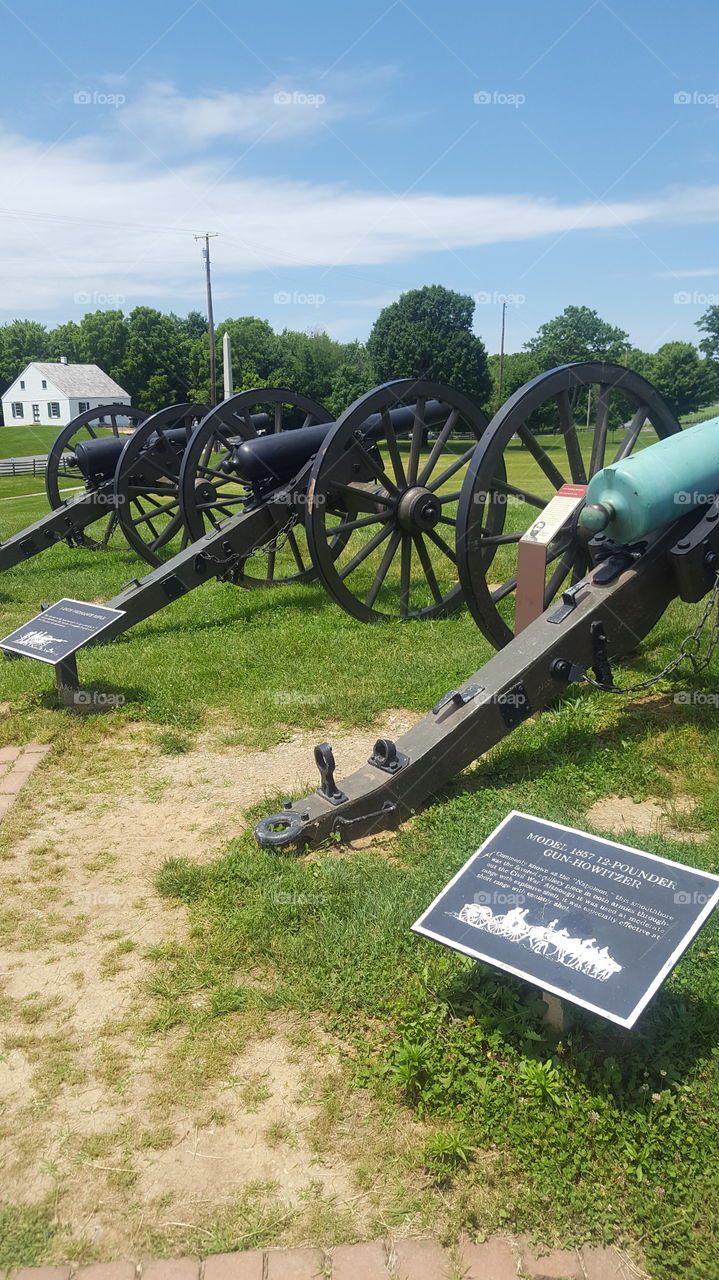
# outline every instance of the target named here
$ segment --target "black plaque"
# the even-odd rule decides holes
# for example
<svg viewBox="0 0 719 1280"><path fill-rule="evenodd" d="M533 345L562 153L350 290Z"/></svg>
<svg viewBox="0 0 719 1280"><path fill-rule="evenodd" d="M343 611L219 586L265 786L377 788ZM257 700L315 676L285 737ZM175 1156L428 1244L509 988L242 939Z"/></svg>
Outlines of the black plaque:
<svg viewBox="0 0 719 1280"><path fill-rule="evenodd" d="M625 1027L631 1027L719 901L719 876L513 810L491 834L412 927L414 931L528 981Z"/></svg>
<svg viewBox="0 0 719 1280"><path fill-rule="evenodd" d="M115 620L124 616L122 611L95 604L64 598L22 626L0 641L1 650L54 665L63 661L103 631Z"/></svg>

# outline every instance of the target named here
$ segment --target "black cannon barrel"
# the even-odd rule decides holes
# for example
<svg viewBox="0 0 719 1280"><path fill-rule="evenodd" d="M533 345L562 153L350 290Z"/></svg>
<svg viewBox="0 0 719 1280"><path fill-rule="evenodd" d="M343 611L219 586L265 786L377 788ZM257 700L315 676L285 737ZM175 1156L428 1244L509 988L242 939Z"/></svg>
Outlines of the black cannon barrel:
<svg viewBox="0 0 719 1280"><path fill-rule="evenodd" d="M336 422L322 424L265 436L242 443L225 462L224 469L250 484L284 483L296 475L304 464L315 454ZM415 419L413 406L401 406L389 411L389 417L396 432L410 432ZM448 412L447 406L436 400L426 402L424 419L427 428L444 422ZM378 439L384 430L382 414L369 415L360 428L368 439Z"/></svg>
<svg viewBox="0 0 719 1280"><path fill-rule="evenodd" d="M78 466L87 481L110 479L114 474L118 461L126 442L126 438L112 435L80 442L74 446L73 453Z"/></svg>
<svg viewBox="0 0 719 1280"><path fill-rule="evenodd" d="M87 481L98 483L113 477L121 454L128 437L109 435L78 442L72 450L78 466ZM156 447L161 433L163 440L172 446L178 446L183 449L188 439L188 429L184 427L177 427L158 433L153 433L148 437L146 448L150 450ZM271 423L270 415L266 413L251 414L252 425L257 431L266 429ZM223 423L219 431L229 439L236 433L232 425Z"/></svg>

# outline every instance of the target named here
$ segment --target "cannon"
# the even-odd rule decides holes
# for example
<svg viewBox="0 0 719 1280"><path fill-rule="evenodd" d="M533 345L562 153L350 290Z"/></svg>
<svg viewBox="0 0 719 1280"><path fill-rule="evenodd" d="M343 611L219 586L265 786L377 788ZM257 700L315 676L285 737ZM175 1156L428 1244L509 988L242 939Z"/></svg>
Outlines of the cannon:
<svg viewBox="0 0 719 1280"><path fill-rule="evenodd" d="M335 424L323 408L282 388L242 392L203 418L184 448L177 485L186 545L145 578L133 581L107 604L115 613L101 636L106 641L214 577L248 588L318 578L341 606L363 622L445 616L462 603L465 578L472 578L478 624L498 644L506 643L513 633L506 611L518 581L509 561L565 477L531 428L532 414L551 404L558 412L570 477L590 475L604 464L610 421L610 396L615 391L625 414L630 405L633 417L623 431L618 457L630 454L644 425L661 437L680 430L669 409L647 381L618 366L587 363L549 372L515 394L495 418L489 433L483 413L460 391L426 382L400 379L360 397ZM544 591L547 604L569 574L575 577L587 557L580 546L569 552L564 529L548 549L548 563L558 562ZM575 413L596 386L596 420L589 465L585 467L575 425ZM538 468L540 483L507 480L510 450L520 449L523 465ZM154 535L161 517L178 536L178 507L174 497L147 521ZM140 447L124 451L117 472L138 478L137 461L145 455ZM127 522L134 494L126 484L117 520ZM461 507L469 473L475 476L469 513ZM263 415L273 428L259 439L253 425ZM171 547L170 539L160 532L152 548ZM146 422L138 431L138 446L153 430ZM148 483L139 473L140 490Z"/></svg>
<svg viewBox="0 0 719 1280"><path fill-rule="evenodd" d="M133 527L144 526L143 546L157 558L179 538L182 546L144 578L132 581L104 607L107 624L100 633L86 632L76 649L99 638L106 642L212 578L251 588L319 577L333 583L326 569L345 552L347 558L335 576L343 584L361 568L347 594L356 615L368 614L382 587L385 608L401 619L447 614L462 602L452 546L435 531L440 522L455 531L456 475L465 470L487 420L469 398L452 388L404 379L361 397L335 424L321 406L281 388L244 392L233 398L234 425L228 434L227 407L209 412L187 441L174 440L174 428L158 430L158 414L144 422L121 452L114 477L117 519L132 544ZM300 545L314 485L313 509L326 504L328 517L320 539L315 533ZM74 652L55 669L64 700L78 683ZM253 431L258 407L270 405L273 430L260 437ZM412 545L424 572L418 592L408 573ZM323 444L341 428L344 446L327 456ZM320 498L312 467L321 460L321 478L331 489ZM401 571L391 580L387 570L401 544ZM369 555L384 542L379 569ZM386 470L383 447L394 460L392 476ZM49 656L21 648L20 653L47 661ZM375 529L368 546L361 539L371 525ZM261 553L266 566L264 574L255 568ZM155 437L167 437L161 452ZM150 508L132 506L149 498ZM361 540L358 549L351 544L357 532ZM15 632L5 646L12 652ZM163 487L153 478L159 468ZM179 476L173 470L173 453Z"/></svg>
<svg viewBox="0 0 719 1280"><path fill-rule="evenodd" d="M331 837L350 839L397 826L454 776L511 732L517 725L558 699L567 687L585 682L615 695L637 691L669 675L685 659L698 668L697 645L719 600L719 418L681 432L658 394L623 371L625 382L608 365L551 371L520 389L491 421L475 449L462 485L457 518L457 559L465 599L478 625L500 650L456 688L442 694L427 715L397 741L378 739L361 769L338 782L331 744L318 744L314 754L320 777L318 789L258 823L254 835L266 850L303 850ZM517 573L509 591L487 582L485 535L494 497L503 490L507 449L531 410L564 393L576 378L578 387L604 386L588 475L578 445L573 415L567 413L566 457L582 470L582 496L553 539L553 570L545 587L548 600L539 615L513 634L510 614L500 612L517 588ZM668 666L652 678L624 688L615 682L612 661L633 651L677 596L688 604L706 600L697 627ZM613 461L605 463L609 421L607 389L611 385L641 399L623 426ZM539 451L528 449L556 487L565 480L545 450ZM632 454L649 413L659 440ZM706 638L704 666L719 642L719 614ZM536 503L546 515L552 505L536 494ZM526 501L530 489L519 486Z"/></svg>
<svg viewBox="0 0 719 1280"><path fill-rule="evenodd" d="M151 564L161 563L161 550L171 547L173 537L183 529L181 520L173 525L166 516L178 505L177 484L181 457L194 422L207 413L207 407L199 404L178 404L151 414L129 406L112 404L96 407L77 416L59 433L49 453L46 474L46 491L52 510L29 527L0 543L0 570L9 568L41 552L59 541L94 550L107 548L116 530L121 530L132 547ZM121 435L120 420L129 420L137 424L129 434ZM94 525L92 537L85 531Z"/></svg>

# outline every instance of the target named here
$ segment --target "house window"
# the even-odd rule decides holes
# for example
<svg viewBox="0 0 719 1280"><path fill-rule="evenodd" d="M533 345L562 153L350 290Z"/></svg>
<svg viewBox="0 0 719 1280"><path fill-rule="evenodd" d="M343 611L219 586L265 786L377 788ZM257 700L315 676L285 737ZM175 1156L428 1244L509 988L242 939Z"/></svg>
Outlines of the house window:
<svg viewBox="0 0 719 1280"><path fill-rule="evenodd" d="M12 414L13 418L23 418L24 415L23 404L22 402L12 402Z"/></svg>
<svg viewBox="0 0 719 1280"><path fill-rule="evenodd" d="M47 406L48 414L51 418L60 418L60 407L59 402L48 402Z"/></svg>
<svg viewBox="0 0 719 1280"><path fill-rule="evenodd" d="M42 389L47 389L47 381L43 379L42 382Z"/></svg>
<svg viewBox="0 0 719 1280"><path fill-rule="evenodd" d="M20 387L21 389L25 389L25 382L26 381L22 380L20 382Z"/></svg>
<svg viewBox="0 0 719 1280"><path fill-rule="evenodd" d="M78 412L83 413L88 411L90 407L89 402L78 401Z"/></svg>

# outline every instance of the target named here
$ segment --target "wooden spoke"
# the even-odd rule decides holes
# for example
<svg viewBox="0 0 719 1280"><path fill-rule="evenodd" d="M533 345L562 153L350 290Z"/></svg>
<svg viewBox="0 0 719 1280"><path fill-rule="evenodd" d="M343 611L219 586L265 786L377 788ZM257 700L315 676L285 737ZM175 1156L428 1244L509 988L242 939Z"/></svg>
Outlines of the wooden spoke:
<svg viewBox="0 0 719 1280"><path fill-rule="evenodd" d="M381 562L364 602L367 607L373 607L380 589L386 577L389 568L399 546L402 535L399 530L395 530L392 535L383 555Z"/></svg>
<svg viewBox="0 0 719 1280"><path fill-rule="evenodd" d="M406 619L409 612L412 540L410 533L402 533L402 539L400 577L400 617Z"/></svg>
<svg viewBox="0 0 719 1280"><path fill-rule="evenodd" d="M381 543L381 542L391 534L391 527L387 524L373 536L373 537L339 572L340 579L344 581Z"/></svg>
<svg viewBox="0 0 719 1280"><path fill-rule="evenodd" d="M357 440L355 443L355 447L360 450L364 461L376 479L394 495L399 497L399 491L395 483L390 478L379 463L375 459L372 454L370 449L365 446L361 441Z"/></svg>
<svg viewBox="0 0 719 1280"><path fill-rule="evenodd" d="M608 423L609 417L609 399L610 389L607 384L600 384L598 388L596 416L596 423L590 463L590 477L603 468L605 461L605 455Z"/></svg>
<svg viewBox="0 0 719 1280"><path fill-rule="evenodd" d="M273 431L275 434L282 431L283 417L283 405L277 401L274 406L274 414Z"/></svg>
<svg viewBox="0 0 719 1280"><path fill-rule="evenodd" d="M308 566L304 564L294 532L290 531L287 538L287 543L291 550L299 571L304 572Z"/></svg>
<svg viewBox="0 0 719 1280"><path fill-rule="evenodd" d="M498 603L512 593L516 589L517 583L517 577L513 576L500 586L491 592L491 598L493 603Z"/></svg>
<svg viewBox="0 0 719 1280"><path fill-rule="evenodd" d="M498 546L514 544L519 542L524 535L524 532L520 532L498 535L486 535L480 534L480 546Z"/></svg>
<svg viewBox="0 0 719 1280"><path fill-rule="evenodd" d="M421 535L414 535L414 541L419 560L433 596L436 603L441 603L442 599L442 594L438 584L432 563L423 539Z"/></svg>
<svg viewBox="0 0 719 1280"><path fill-rule="evenodd" d="M433 530L428 530L427 535L451 562L456 566L456 557L454 552L442 537Z"/></svg>
<svg viewBox="0 0 719 1280"><path fill-rule="evenodd" d="M612 459L613 464L622 460L633 450L640 433L646 421L649 411L647 406L642 404L637 409L627 429L619 448Z"/></svg>
<svg viewBox="0 0 719 1280"><path fill-rule="evenodd" d="M556 398L559 416L560 428L564 439L572 480L578 484L586 484L587 480L586 473L572 408L570 404L568 392L565 388L559 392Z"/></svg>
<svg viewBox="0 0 719 1280"><path fill-rule="evenodd" d="M425 397L418 397L414 410L414 421L412 431L410 450L407 472L407 483L410 487L417 483L418 466L425 426Z"/></svg>
<svg viewBox="0 0 719 1280"><path fill-rule="evenodd" d="M458 409L453 409L450 413L435 442L419 477L417 481L418 485L425 485L431 476L435 466L459 418L459 413Z"/></svg>
<svg viewBox="0 0 719 1280"><path fill-rule="evenodd" d="M518 427L517 433L522 442L555 488L558 489L567 481L525 423Z"/></svg>
<svg viewBox="0 0 719 1280"><path fill-rule="evenodd" d="M397 483L402 488L406 487L407 481L401 456L399 450L395 431L390 418L388 410L382 410L381 418L384 428L387 447L394 470Z"/></svg>
<svg viewBox="0 0 719 1280"><path fill-rule="evenodd" d="M495 489L500 492L508 495L517 497L528 504L536 507L542 511L547 505L547 500L526 490L513 485L505 481L495 477L491 483L490 494Z"/></svg>
<svg viewBox="0 0 719 1280"><path fill-rule="evenodd" d="M466 465L472 456L475 446L473 445L463 454L438 477L426 486L430 491L434 492L462 468Z"/></svg>
<svg viewBox="0 0 719 1280"><path fill-rule="evenodd" d="M355 485L350 485L337 481L330 480L329 484L332 492L345 493L350 494L358 503L360 500L376 502L385 507L394 507L395 504L392 498L384 496L374 492L368 492L360 487Z"/></svg>
<svg viewBox="0 0 719 1280"><path fill-rule="evenodd" d="M340 532L344 533L352 531L381 522L386 522L390 517L386 514L377 513L332 526L332 531L333 535Z"/></svg>

